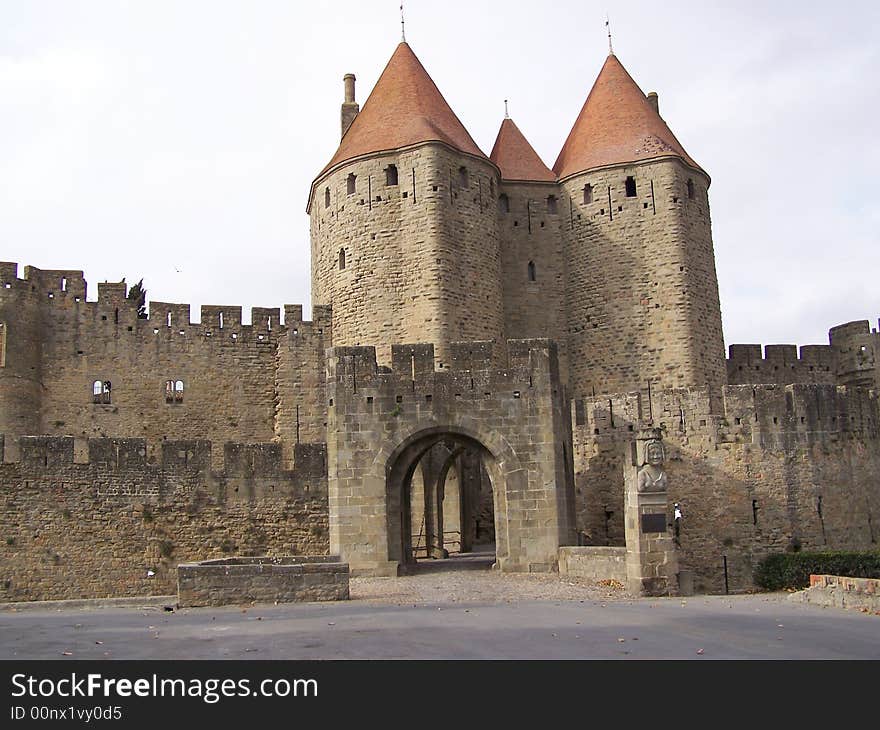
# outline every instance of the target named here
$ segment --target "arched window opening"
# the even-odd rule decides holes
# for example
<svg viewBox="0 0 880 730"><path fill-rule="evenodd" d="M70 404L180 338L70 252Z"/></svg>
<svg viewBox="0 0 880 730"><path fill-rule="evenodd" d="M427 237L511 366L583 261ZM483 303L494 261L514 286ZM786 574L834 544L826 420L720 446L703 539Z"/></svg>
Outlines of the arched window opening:
<svg viewBox="0 0 880 730"><path fill-rule="evenodd" d="M694 199L695 195L695 187L692 179L688 179L687 184L687 194L689 199Z"/></svg>
<svg viewBox="0 0 880 730"><path fill-rule="evenodd" d="M501 194L498 199L498 207L500 212L507 215L510 211L509 197L505 194Z"/></svg>
<svg viewBox="0 0 880 730"><path fill-rule="evenodd" d="M549 214L557 214L557 199L555 195L550 195L547 199L547 210Z"/></svg>
<svg viewBox="0 0 880 730"><path fill-rule="evenodd" d="M528 271L528 282L536 282L536 267L534 261L529 261L527 269Z"/></svg>
<svg viewBox="0 0 880 730"><path fill-rule="evenodd" d="M626 197L636 197L637 193L636 182L633 176L628 176L625 181Z"/></svg>
<svg viewBox="0 0 880 730"><path fill-rule="evenodd" d="M111 404L111 381L105 381L97 380L93 382L93 402L97 404Z"/></svg>
<svg viewBox="0 0 880 730"><path fill-rule="evenodd" d="M325 189L324 198L324 202L325 208L329 208L330 206L330 188L328 187L326 188Z"/></svg>
<svg viewBox="0 0 880 730"><path fill-rule="evenodd" d="M184 382L181 380L167 380L165 383L165 397L166 403L180 403L183 401L184 389Z"/></svg>
<svg viewBox="0 0 880 730"><path fill-rule="evenodd" d="M356 176L352 172L347 178L347 194L352 195L356 193Z"/></svg>
<svg viewBox="0 0 880 730"><path fill-rule="evenodd" d="M339 250L338 259L338 266L339 270L344 270L346 267L346 253L344 248Z"/></svg>
<svg viewBox="0 0 880 730"><path fill-rule="evenodd" d="M589 204L593 202L593 189L591 184L586 184L583 190L583 200L584 204Z"/></svg>
<svg viewBox="0 0 880 730"><path fill-rule="evenodd" d="M385 169L386 179L386 186L398 186L398 171L395 165L391 164Z"/></svg>
<svg viewBox="0 0 880 730"><path fill-rule="evenodd" d="M467 167L461 166L458 171L458 180L460 188L469 188L469 177Z"/></svg>

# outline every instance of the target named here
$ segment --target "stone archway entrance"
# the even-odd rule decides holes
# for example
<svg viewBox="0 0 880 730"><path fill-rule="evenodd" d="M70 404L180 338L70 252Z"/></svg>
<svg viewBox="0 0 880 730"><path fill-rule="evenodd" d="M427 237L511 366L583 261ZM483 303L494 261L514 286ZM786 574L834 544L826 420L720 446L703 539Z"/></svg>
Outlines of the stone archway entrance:
<svg viewBox="0 0 880 730"><path fill-rule="evenodd" d="M403 557L405 563L425 565L434 560L451 558L453 564L460 558L459 564L473 565L475 557L480 556L479 565L491 565L495 555L495 526L494 493L491 480L483 464L482 449L449 439L443 439L426 449L417 461L409 479L404 478L397 498L395 489L389 489L390 514L400 502L402 523Z"/></svg>
<svg viewBox="0 0 880 730"><path fill-rule="evenodd" d="M442 444L452 454L458 449L477 456L492 486L496 567L503 571L552 571L558 566L558 546L574 544L574 523L570 420L564 388L559 381L555 345L545 340L508 341L506 357L499 362L490 343L453 343L451 366L435 371L433 345L392 345L392 369L377 367L374 347L332 348L328 353L328 484L331 553L349 563L353 575L396 575L412 561L412 479L421 462L430 455L433 465L420 476L429 475L431 498L425 502L433 534L431 550L442 556L442 490L436 486L445 469L453 468L432 458Z"/></svg>
<svg viewBox="0 0 880 730"><path fill-rule="evenodd" d="M388 529L389 560L398 562L402 569L410 568L420 562L466 554L477 548L486 556L496 556L496 534L502 533L501 556L506 554L503 538L505 518L503 505L496 504L496 495L505 491L499 480L504 478L492 453L475 439L452 432L435 433L413 436L410 443L396 450L387 469L386 492L386 510Z"/></svg>

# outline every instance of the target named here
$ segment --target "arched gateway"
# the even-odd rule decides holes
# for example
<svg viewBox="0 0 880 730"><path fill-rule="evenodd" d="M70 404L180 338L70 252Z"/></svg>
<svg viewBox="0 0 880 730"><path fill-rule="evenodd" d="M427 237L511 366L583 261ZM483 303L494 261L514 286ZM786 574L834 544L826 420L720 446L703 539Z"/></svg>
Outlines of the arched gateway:
<svg viewBox="0 0 880 730"><path fill-rule="evenodd" d="M574 542L574 526L570 420L565 393L559 379L555 344L546 340L513 340L502 354L489 342L452 344L452 362L435 371L433 345L394 345L391 369L378 367L373 347L332 348L328 358L328 465L331 551L350 564L353 574L394 575L413 558L412 480L420 465L427 532L433 535L429 550L444 551L441 504L445 478L457 455L477 456L492 486L496 564L503 571L547 571L556 568L558 547ZM464 513L475 507L462 499ZM467 541L465 523L462 519L462 539Z"/></svg>

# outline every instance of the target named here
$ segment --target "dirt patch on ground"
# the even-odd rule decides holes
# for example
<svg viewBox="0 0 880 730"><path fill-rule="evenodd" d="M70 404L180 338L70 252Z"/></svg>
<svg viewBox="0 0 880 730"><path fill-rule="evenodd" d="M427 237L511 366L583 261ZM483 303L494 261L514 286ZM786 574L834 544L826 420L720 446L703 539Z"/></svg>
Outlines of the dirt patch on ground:
<svg viewBox="0 0 880 730"><path fill-rule="evenodd" d="M615 581L603 581L599 583L552 573L544 574L500 573L494 571L466 570L418 574L392 578L351 578L350 583L351 599L399 604L467 602L505 603L530 600L620 600L629 598L623 586Z"/></svg>

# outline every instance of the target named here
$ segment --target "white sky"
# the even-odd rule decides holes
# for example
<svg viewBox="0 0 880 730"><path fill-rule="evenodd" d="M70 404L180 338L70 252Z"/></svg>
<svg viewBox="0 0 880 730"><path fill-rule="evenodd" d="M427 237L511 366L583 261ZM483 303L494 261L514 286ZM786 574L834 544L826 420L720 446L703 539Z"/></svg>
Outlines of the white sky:
<svg viewBox="0 0 880 730"><path fill-rule="evenodd" d="M238 304L249 307L310 302L307 198L310 182L337 148L343 73L358 76L358 101L363 103L400 38L398 0L368 0L301 3L281 0L103 0L1 0L0 5L0 259L47 268L83 269L94 300L98 281L144 278L150 300L192 303L194 321L200 304ZM880 315L875 259L880 225L880 149L876 124L880 116L880 3L775 2L645 1L484 2L408 0L407 40L480 147L489 154L509 97L512 118L551 167L608 51L603 18L610 12L617 55L644 91L658 90L662 114L687 150L713 177L710 200L726 342L825 343L831 325Z"/></svg>

